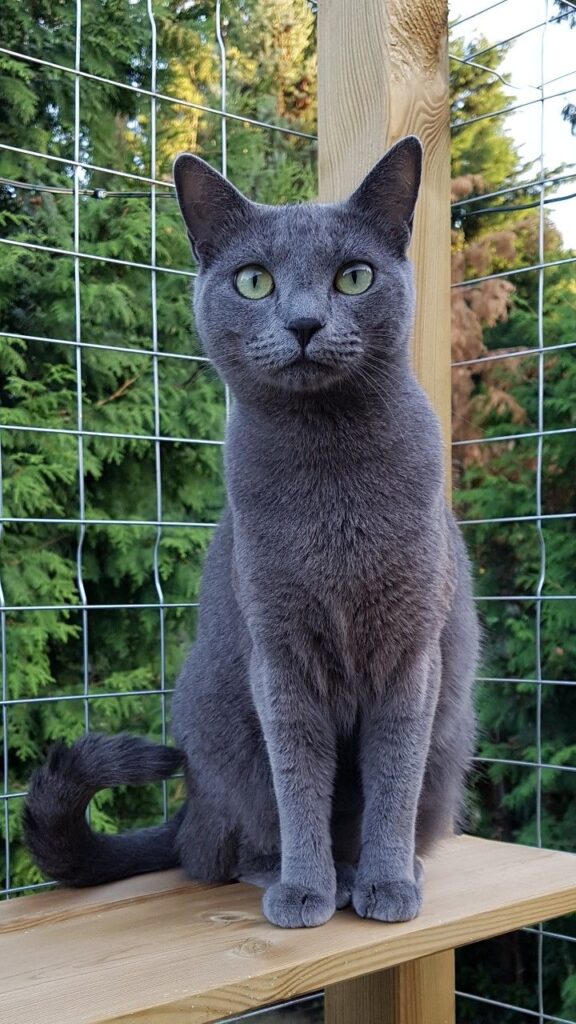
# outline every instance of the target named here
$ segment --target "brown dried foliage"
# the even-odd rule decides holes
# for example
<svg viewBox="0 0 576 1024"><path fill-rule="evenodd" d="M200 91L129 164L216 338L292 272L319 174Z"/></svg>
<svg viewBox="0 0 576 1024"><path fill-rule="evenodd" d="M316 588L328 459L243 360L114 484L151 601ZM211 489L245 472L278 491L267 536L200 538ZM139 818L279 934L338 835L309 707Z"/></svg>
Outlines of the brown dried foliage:
<svg viewBox="0 0 576 1024"><path fill-rule="evenodd" d="M525 420L525 412L507 390L511 372L519 371L519 360L475 362L488 354L483 339L483 330L507 319L515 291L514 284L505 277L477 280L490 274L503 272L514 267L520 256L537 249L538 227L535 217L516 223L513 228L500 229L482 235L467 243L461 230L452 231L452 283L464 286L452 289L451 310L452 360L457 364L452 372L452 423L454 440L467 440L482 436L482 423L490 413L496 413L519 424ZM463 469L473 463L485 462L495 454L495 445L470 444L456 448L455 474L457 479ZM452 198L456 201L474 193L482 193L483 183L480 175L467 175L452 180ZM554 244L553 229L550 229L546 243ZM473 278L476 282L466 286L464 282Z"/></svg>

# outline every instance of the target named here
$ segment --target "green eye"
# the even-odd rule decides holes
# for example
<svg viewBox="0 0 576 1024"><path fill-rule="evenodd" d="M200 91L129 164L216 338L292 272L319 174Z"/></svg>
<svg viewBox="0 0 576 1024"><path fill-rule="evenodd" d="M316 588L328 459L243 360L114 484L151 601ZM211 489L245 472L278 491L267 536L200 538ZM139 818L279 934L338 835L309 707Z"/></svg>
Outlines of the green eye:
<svg viewBox="0 0 576 1024"><path fill-rule="evenodd" d="M374 275L372 268L368 264L361 262L345 264L337 273L334 282L335 288L340 292L347 295L358 295L367 291L372 284Z"/></svg>
<svg viewBox="0 0 576 1024"><path fill-rule="evenodd" d="M261 299L271 294L274 288L274 281L272 275L262 266L255 264L250 264L237 271L234 280L235 287L239 294L248 299Z"/></svg>

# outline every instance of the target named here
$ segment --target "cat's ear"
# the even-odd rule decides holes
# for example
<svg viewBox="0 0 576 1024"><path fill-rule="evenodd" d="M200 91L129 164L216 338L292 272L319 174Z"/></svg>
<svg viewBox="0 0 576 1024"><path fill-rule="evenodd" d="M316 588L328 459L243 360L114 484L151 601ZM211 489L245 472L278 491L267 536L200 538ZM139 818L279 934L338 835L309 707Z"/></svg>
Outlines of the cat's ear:
<svg viewBox="0 0 576 1024"><path fill-rule="evenodd" d="M405 247L409 241L421 177L422 161L422 146L417 136L407 136L393 145L368 174L347 202L353 206L366 212L372 220L386 228L393 228L393 234Z"/></svg>
<svg viewBox="0 0 576 1024"><path fill-rule="evenodd" d="M239 221L246 218L251 204L240 192L217 171L202 159L192 154L183 153L176 158L173 168L173 175L179 204L193 249L200 262L208 262L218 250L224 238Z"/></svg>

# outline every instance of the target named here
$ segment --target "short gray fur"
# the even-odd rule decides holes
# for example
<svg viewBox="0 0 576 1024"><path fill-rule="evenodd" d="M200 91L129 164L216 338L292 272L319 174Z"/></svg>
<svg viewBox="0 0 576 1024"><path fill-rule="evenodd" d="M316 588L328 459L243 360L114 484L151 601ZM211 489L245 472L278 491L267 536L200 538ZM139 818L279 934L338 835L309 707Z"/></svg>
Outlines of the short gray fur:
<svg viewBox="0 0 576 1024"><path fill-rule="evenodd" d="M421 146L412 136L390 149L351 197L343 203L268 207L251 203L197 156L180 155L174 170L179 201L200 268L193 301L202 346L234 396L225 447L226 507L207 556L202 581L197 639L177 682L173 705L173 738L185 757L187 800L177 819L153 831L146 843L132 834L96 838L82 822L86 800L102 783L102 744L117 744L115 780L123 779L123 757L133 782L163 772L158 749L127 737L89 737L67 752L60 748L34 778L24 820L29 844L43 869L70 884L84 884L181 863L193 880L222 881L244 878L265 884L264 911L269 920L283 927L319 926L350 900L359 915L392 922L414 918L422 903L422 872L419 858L458 823L474 734L472 687L478 655L478 629L464 544L445 501L439 422L409 365L409 339L413 314L412 274L406 255L420 178ZM273 274L275 289L263 299L245 299L234 288L236 270L257 262ZM373 267L373 285L361 295L340 294L333 285L339 267L357 259ZM291 324L302 319L319 325L304 348ZM165 773L175 770L179 755L166 753Z"/></svg>

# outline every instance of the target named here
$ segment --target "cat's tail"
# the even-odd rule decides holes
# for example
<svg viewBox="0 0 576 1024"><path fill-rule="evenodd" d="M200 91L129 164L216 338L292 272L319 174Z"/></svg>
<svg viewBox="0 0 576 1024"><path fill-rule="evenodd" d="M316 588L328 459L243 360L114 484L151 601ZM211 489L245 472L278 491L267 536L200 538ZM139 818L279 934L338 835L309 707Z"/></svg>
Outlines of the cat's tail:
<svg viewBox="0 0 576 1024"><path fill-rule="evenodd" d="M119 785L139 784L167 779L182 765L185 756L178 750L125 734L114 736L91 733L82 737L69 748L61 742L53 746L44 765L34 773L24 808L23 823L25 841L36 864L47 876L69 886L80 887L109 882L137 874L176 867L179 862L175 840L183 810L170 820L161 825L116 835L95 833L89 826L85 814L88 803L98 790Z"/></svg>

